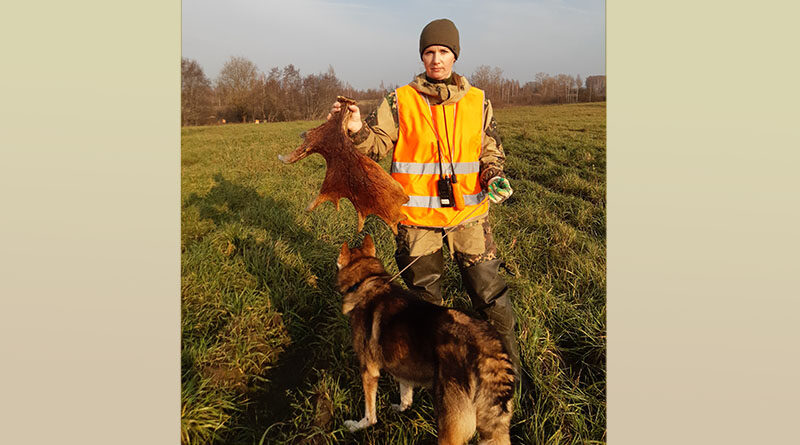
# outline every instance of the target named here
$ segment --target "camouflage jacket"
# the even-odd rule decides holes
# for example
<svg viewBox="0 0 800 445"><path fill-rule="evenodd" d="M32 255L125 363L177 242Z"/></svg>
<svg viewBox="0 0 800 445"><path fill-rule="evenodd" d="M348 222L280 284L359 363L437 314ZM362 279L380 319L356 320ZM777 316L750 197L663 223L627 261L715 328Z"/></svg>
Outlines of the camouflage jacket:
<svg viewBox="0 0 800 445"><path fill-rule="evenodd" d="M354 143L356 149L367 155L376 161L384 157L394 146L398 139L398 116L395 92L391 91L382 101L376 110L367 117L361 130L353 134L348 132ZM488 99L484 99L484 129L485 135L480 156L480 177L481 187L486 188L487 181L495 176L503 176L503 167L505 156L495 120L491 103ZM424 73L418 75L409 85L421 93L426 95L431 103L435 105L443 104L447 105L452 104L464 97L471 86L466 78L455 73L446 82L434 83L428 81Z"/></svg>

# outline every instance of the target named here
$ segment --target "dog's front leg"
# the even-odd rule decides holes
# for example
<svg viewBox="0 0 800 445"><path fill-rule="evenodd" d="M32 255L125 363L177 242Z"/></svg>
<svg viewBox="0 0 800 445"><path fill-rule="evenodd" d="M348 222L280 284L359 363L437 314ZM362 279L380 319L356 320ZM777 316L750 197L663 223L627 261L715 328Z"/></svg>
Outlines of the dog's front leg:
<svg viewBox="0 0 800 445"><path fill-rule="evenodd" d="M376 409L376 399L379 373L376 369L371 371L368 369L362 372L362 381L365 397L365 416L359 421L355 421L351 420L345 421L345 425L352 432L371 426L377 422Z"/></svg>
<svg viewBox="0 0 800 445"><path fill-rule="evenodd" d="M400 394L401 402L400 404L392 404L392 408L396 411L401 412L405 411L412 404L413 398L413 386L402 381L399 381L399 390Z"/></svg>

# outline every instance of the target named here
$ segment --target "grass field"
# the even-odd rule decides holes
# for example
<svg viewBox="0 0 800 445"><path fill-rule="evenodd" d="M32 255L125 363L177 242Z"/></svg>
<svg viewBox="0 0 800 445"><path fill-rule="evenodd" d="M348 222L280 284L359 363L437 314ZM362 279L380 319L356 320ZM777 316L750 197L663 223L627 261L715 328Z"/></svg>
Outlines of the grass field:
<svg viewBox="0 0 800 445"><path fill-rule="evenodd" d="M355 434L344 429L344 420L363 417L363 397L347 319L341 314L341 296L334 290L335 260L342 242L359 243L363 235L356 234L356 213L349 201L342 199L339 213L328 202L310 213L304 210L319 190L326 164L317 154L288 166L279 162L276 155L288 153L302 142L298 135L321 121L182 128L181 170L182 346L181 438L183 443L306 444L435 444L435 424L430 391L418 389L411 410L396 414L389 406L400 398L394 382L385 375L379 380L378 424ZM606 414L605 337L606 134L605 103L498 109L496 113L507 157L506 172L516 193L509 200L490 211L496 241L511 273L504 275L512 287L524 370L532 383L516 396L511 443L519 444L604 443ZM398 271L393 261L394 241L390 230L376 216L369 216L364 231L374 236L380 257L391 273ZM448 305L468 309L469 303L455 266L449 263L445 279L445 297Z"/></svg>

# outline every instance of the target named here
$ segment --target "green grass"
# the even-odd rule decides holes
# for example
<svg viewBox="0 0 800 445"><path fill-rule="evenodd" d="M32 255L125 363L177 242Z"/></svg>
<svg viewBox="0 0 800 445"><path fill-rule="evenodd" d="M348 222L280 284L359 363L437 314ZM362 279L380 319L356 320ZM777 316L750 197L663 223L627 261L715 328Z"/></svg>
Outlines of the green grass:
<svg viewBox="0 0 800 445"><path fill-rule="evenodd" d="M435 424L430 391L418 390L411 410L396 414L389 406L400 397L390 377L380 378L377 425L353 435L344 428L344 420L363 417L363 398L347 320L341 313L341 296L334 290L335 260L342 242L359 243L354 208L344 199L338 214L329 202L310 213L304 209L316 195L324 175L325 161L317 154L288 166L276 159L300 144L299 134L321 121L182 128L182 397L181 430L183 443L308 444L402 444L435 443ZM605 443L605 380L605 103L552 106L508 108L496 111L507 159L506 172L516 192L509 201L490 210L496 241L512 275L507 274L518 319L523 368L531 383L515 398L512 443ZM378 253L390 272L395 272L393 235L382 221L370 215L364 229L376 239ZM445 279L446 301L452 306L469 308L455 265L448 263Z"/></svg>

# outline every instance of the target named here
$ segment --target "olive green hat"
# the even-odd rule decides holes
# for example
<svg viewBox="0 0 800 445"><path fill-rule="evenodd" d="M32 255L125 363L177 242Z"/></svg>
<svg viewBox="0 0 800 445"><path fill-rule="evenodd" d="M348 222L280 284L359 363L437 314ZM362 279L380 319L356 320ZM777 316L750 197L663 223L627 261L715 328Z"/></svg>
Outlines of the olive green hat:
<svg viewBox="0 0 800 445"><path fill-rule="evenodd" d="M420 37L419 51L421 57L426 47L433 45L440 45L448 47L454 54L457 60L460 51L459 38L459 33L454 23L448 19L438 19L427 24L422 31Z"/></svg>

